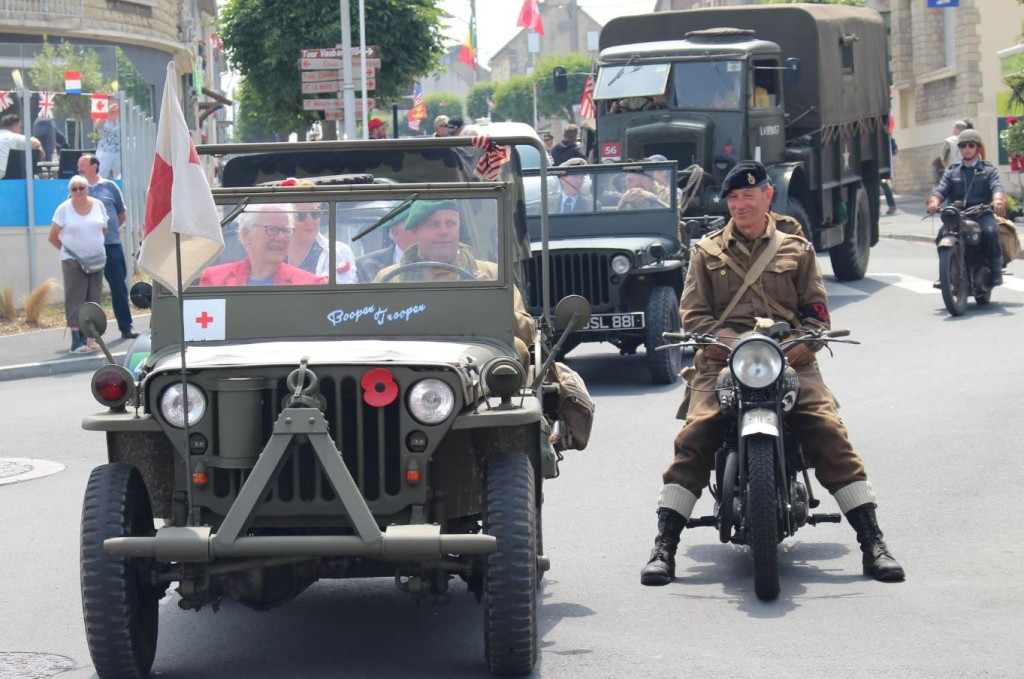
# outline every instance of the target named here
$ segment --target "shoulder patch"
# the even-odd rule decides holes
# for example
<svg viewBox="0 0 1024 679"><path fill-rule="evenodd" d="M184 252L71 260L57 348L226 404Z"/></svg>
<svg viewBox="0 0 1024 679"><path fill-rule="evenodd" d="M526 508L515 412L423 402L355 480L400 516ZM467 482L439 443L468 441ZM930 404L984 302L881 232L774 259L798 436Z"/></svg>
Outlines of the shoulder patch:
<svg viewBox="0 0 1024 679"><path fill-rule="evenodd" d="M813 251L813 245L810 241L806 241L805 246L805 251Z"/></svg>

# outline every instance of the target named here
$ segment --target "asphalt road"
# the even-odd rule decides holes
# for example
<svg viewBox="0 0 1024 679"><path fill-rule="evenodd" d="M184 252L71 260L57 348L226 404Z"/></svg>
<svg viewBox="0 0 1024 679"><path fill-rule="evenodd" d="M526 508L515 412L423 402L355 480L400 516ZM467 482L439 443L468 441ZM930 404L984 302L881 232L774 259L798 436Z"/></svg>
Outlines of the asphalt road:
<svg viewBox="0 0 1024 679"><path fill-rule="evenodd" d="M868 279L846 285L829 280L834 327L850 327L861 346L841 346L820 361L880 499L879 516L888 543L909 574L905 584L882 584L863 578L854 533L847 523L805 528L781 546L782 593L775 602L760 602L753 593L751 556L742 548L720 544L710 528L684 532L674 584L661 588L641 588L638 576L655 533L655 499L678 425L674 416L683 388L650 386L643 356L620 358L609 346L584 346L571 353L569 362L585 376L599 408L589 449L568 454L559 479L546 483L545 542L553 565L542 588L540 677L792 677L1016 677L1024 664L1024 580L1019 573L1024 554L1018 519L1024 507L1018 481L1024 474L1018 423L1022 371L1015 344L1024 334L1024 282L1015 277L994 293L992 305L951 320L931 284L937 270L932 246L885 240L874 250ZM260 613L232 604L199 613L180 611L174 594L164 598L155 671L162 677L486 677L482 658L481 607L457 584L447 606L418 605L387 581L319 583L283 609ZM103 437L80 430L81 416L95 410L85 374L0 383L0 458L38 457L66 465L58 474L0 487L3 556L0 560L0 679L53 676L92 677L80 614L77 549L81 497L90 468L103 462ZM827 495L818 511L838 511ZM698 502L697 513L710 512L710 499Z"/></svg>

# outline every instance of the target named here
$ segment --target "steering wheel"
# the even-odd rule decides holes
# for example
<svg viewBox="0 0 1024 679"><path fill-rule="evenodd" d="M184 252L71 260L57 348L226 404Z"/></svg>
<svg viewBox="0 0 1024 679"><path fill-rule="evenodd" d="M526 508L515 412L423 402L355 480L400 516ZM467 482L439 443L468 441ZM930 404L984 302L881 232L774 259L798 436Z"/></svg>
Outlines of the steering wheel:
<svg viewBox="0 0 1024 679"><path fill-rule="evenodd" d="M422 261L401 265L382 277L380 282L385 283L407 270L416 270L440 268L458 274L460 280L475 281L476 277L472 272L454 265L436 261Z"/></svg>

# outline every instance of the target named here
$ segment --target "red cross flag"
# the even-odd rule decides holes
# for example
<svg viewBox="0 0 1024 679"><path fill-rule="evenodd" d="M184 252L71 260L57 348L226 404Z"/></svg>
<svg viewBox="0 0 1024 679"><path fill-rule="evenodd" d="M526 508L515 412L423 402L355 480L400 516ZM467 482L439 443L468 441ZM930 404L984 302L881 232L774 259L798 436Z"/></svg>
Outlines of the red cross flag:
<svg viewBox="0 0 1024 679"><path fill-rule="evenodd" d="M109 100L107 94L95 93L91 95L91 119L108 119L108 112Z"/></svg>
<svg viewBox="0 0 1024 679"><path fill-rule="evenodd" d="M182 287L187 287L225 248L217 209L179 103L177 76L174 65L171 61L168 65L157 134L155 158L147 196L143 235L139 260L140 266L165 287L178 295L175 235L180 237Z"/></svg>
<svg viewBox="0 0 1024 679"><path fill-rule="evenodd" d="M184 317L185 342L225 340L226 310L225 298L217 299L183 299Z"/></svg>

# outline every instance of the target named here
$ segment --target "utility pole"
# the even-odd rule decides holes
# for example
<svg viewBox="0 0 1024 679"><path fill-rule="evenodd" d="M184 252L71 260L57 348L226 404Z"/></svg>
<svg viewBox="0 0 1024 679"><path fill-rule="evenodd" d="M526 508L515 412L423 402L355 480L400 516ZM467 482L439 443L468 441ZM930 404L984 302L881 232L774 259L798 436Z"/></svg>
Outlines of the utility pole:
<svg viewBox="0 0 1024 679"><path fill-rule="evenodd" d="M569 51L574 53L578 51L578 7L575 0L570 0L568 5L570 25L570 47Z"/></svg>
<svg viewBox="0 0 1024 679"><path fill-rule="evenodd" d="M340 0L341 24L343 80L344 134L348 139L355 139L355 102L353 76L352 70L350 0ZM342 134L339 130L338 139L342 139Z"/></svg>
<svg viewBox="0 0 1024 679"><path fill-rule="evenodd" d="M471 45L473 49L474 67L472 77L473 84L478 83L478 69L479 67L476 26L476 19L475 0L470 0L470 13Z"/></svg>

